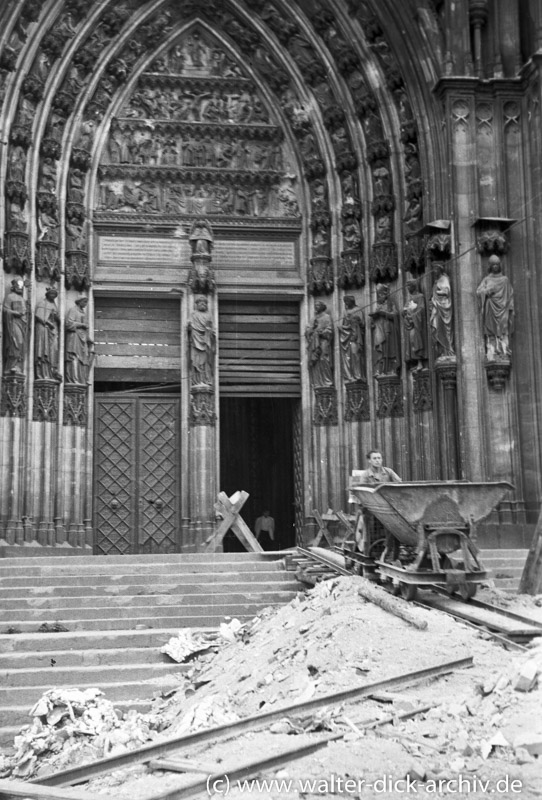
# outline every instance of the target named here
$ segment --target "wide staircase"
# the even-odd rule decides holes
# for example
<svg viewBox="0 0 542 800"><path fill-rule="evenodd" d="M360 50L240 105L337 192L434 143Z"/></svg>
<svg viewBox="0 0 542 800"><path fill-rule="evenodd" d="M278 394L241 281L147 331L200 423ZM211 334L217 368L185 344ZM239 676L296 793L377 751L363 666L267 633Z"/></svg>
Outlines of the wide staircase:
<svg viewBox="0 0 542 800"><path fill-rule="evenodd" d="M119 707L147 709L153 696L178 686L179 676L186 668L160 653L160 648L181 628L214 629L231 618L249 620L265 607L289 602L302 587L287 568L282 553L212 553L156 556L64 557L5 558L0 561L0 746L10 746L19 727L30 722L29 710L45 691L54 687L99 688Z"/></svg>
<svg viewBox="0 0 542 800"><path fill-rule="evenodd" d="M491 577L496 588L504 591L517 592L529 549L481 549L481 556L484 566L491 571Z"/></svg>

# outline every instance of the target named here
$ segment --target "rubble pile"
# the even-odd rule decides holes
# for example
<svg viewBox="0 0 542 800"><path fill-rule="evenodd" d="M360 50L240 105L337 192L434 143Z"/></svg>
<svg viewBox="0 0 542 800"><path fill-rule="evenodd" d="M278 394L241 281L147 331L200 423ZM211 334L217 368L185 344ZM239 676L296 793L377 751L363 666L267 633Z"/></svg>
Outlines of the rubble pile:
<svg viewBox="0 0 542 800"><path fill-rule="evenodd" d="M349 724L348 752L359 756L377 776L393 753L393 769L403 769L400 752L411 762L412 772L421 781L440 776L537 769L542 747L542 725L537 714L542 696L542 639L535 640L527 652L507 651L483 634L437 611L418 608L415 612L428 626L418 628L360 596L364 578L340 577L322 582L282 607L266 609L246 625L232 619L211 637L182 631L161 649L176 661L190 664L190 669L179 676L179 688L155 698L149 715L128 712L124 720L97 689L84 692L56 690L46 693L32 711L34 722L15 738L16 753L3 773L15 777L31 777L138 747L152 739L179 736L267 711L273 711L323 695L371 683L472 655L474 667L393 691L381 693L354 706L330 706L305 719L287 715L251 737L266 736L276 741L318 730L337 730L337 725ZM394 725L364 733L355 727L361 719L391 717L395 717ZM431 709L402 722L396 715L424 704ZM230 762L240 743L224 743L224 762ZM347 752L336 744L327 748L327 758ZM380 743L373 760L366 758L374 742Z"/></svg>
<svg viewBox="0 0 542 800"><path fill-rule="evenodd" d="M24 726L14 740L15 754L0 761L0 777L27 778L90 762L104 757L140 747L156 735L155 722L152 716L141 714L134 710L128 711L124 718L105 697L102 691L96 688L84 689L54 689L46 692L29 712L33 719L32 725Z"/></svg>

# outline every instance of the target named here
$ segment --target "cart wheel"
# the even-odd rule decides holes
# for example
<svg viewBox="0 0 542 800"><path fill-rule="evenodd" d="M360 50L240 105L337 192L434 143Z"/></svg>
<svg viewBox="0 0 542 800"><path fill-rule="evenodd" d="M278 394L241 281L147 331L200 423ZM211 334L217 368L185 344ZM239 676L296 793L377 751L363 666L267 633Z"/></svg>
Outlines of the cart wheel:
<svg viewBox="0 0 542 800"><path fill-rule="evenodd" d="M400 588L401 594L404 599L409 601L414 600L417 594L417 585L408 583L401 583Z"/></svg>
<svg viewBox="0 0 542 800"><path fill-rule="evenodd" d="M477 584L468 583L462 585L459 589L459 593L463 601L467 602L469 600L475 596L477 589Z"/></svg>

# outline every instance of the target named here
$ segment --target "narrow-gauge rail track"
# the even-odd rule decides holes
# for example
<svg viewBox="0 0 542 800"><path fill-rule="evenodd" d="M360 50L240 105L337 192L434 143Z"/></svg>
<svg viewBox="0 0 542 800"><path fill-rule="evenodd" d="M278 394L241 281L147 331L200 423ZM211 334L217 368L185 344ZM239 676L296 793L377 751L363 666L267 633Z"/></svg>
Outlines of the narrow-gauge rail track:
<svg viewBox="0 0 542 800"><path fill-rule="evenodd" d="M213 749L208 749L205 754L206 765L202 765L195 749L204 744L213 745L237 737L243 733L265 729L272 722L285 719L301 720L315 710L371 698L383 690L407 686L472 666L472 656L454 661L438 664L419 670L394 676L384 680L359 686L250 717L231 723L202 730L195 733L153 743L134 750L33 780L28 782L0 780L0 800L13 800L24 797L39 800L81 800L85 797L95 800L98 795L67 788L82 784L120 769L142 765L161 772L183 772L188 774L179 785L169 787L164 791L143 795L140 800L183 800L187 798L204 796L216 782L223 780L222 788L231 781L253 777L293 760L299 759L334 741L341 739L349 731L375 728L428 711L432 705L421 705L415 709L381 718L345 722L345 728L333 733L312 735L301 744L251 761L226 763L211 763Z"/></svg>
<svg viewBox="0 0 542 800"><path fill-rule="evenodd" d="M435 609L448 614L457 619L487 632L499 641L520 645L526 644L534 638L542 635L542 623L479 600L471 599L467 601L456 597L450 597L441 586L427 586L419 595L418 599L409 601L415 605L429 609ZM326 579L334 575L350 575L357 574L358 565L356 560L351 557L347 559L343 556L342 551L336 550L325 551L302 548L297 548L297 554L292 558L299 565L298 574L301 579L311 583Z"/></svg>

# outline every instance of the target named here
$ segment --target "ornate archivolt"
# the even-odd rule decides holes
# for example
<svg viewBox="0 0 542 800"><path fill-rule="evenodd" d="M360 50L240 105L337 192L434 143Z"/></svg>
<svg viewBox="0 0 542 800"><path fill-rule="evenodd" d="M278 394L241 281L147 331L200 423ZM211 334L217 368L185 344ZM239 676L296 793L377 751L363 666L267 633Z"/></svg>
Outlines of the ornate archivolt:
<svg viewBox="0 0 542 800"><path fill-rule="evenodd" d="M369 275L372 281L391 281L397 276L399 227L407 239L407 267L416 270L423 253L414 233L422 222L422 190L416 126L403 79L371 3L349 3L345 7L302 0L295 6L280 0L256 0L196 3L192 0L143 3L138 0L89 4L80 0L49 2L26 0L4 12L5 32L0 75L6 145L2 161L4 193L5 270L28 277L33 267L38 281L63 282L68 291L85 292L91 283L88 254L92 221L119 218L193 215L299 221L303 220L309 255L307 286L312 294L329 294L336 284L349 291L365 284L365 255L369 257ZM384 94L395 108L401 129L390 131L389 114L382 115L378 98ZM392 157L401 139L403 180L399 180ZM226 143L216 134L226 130Z"/></svg>

